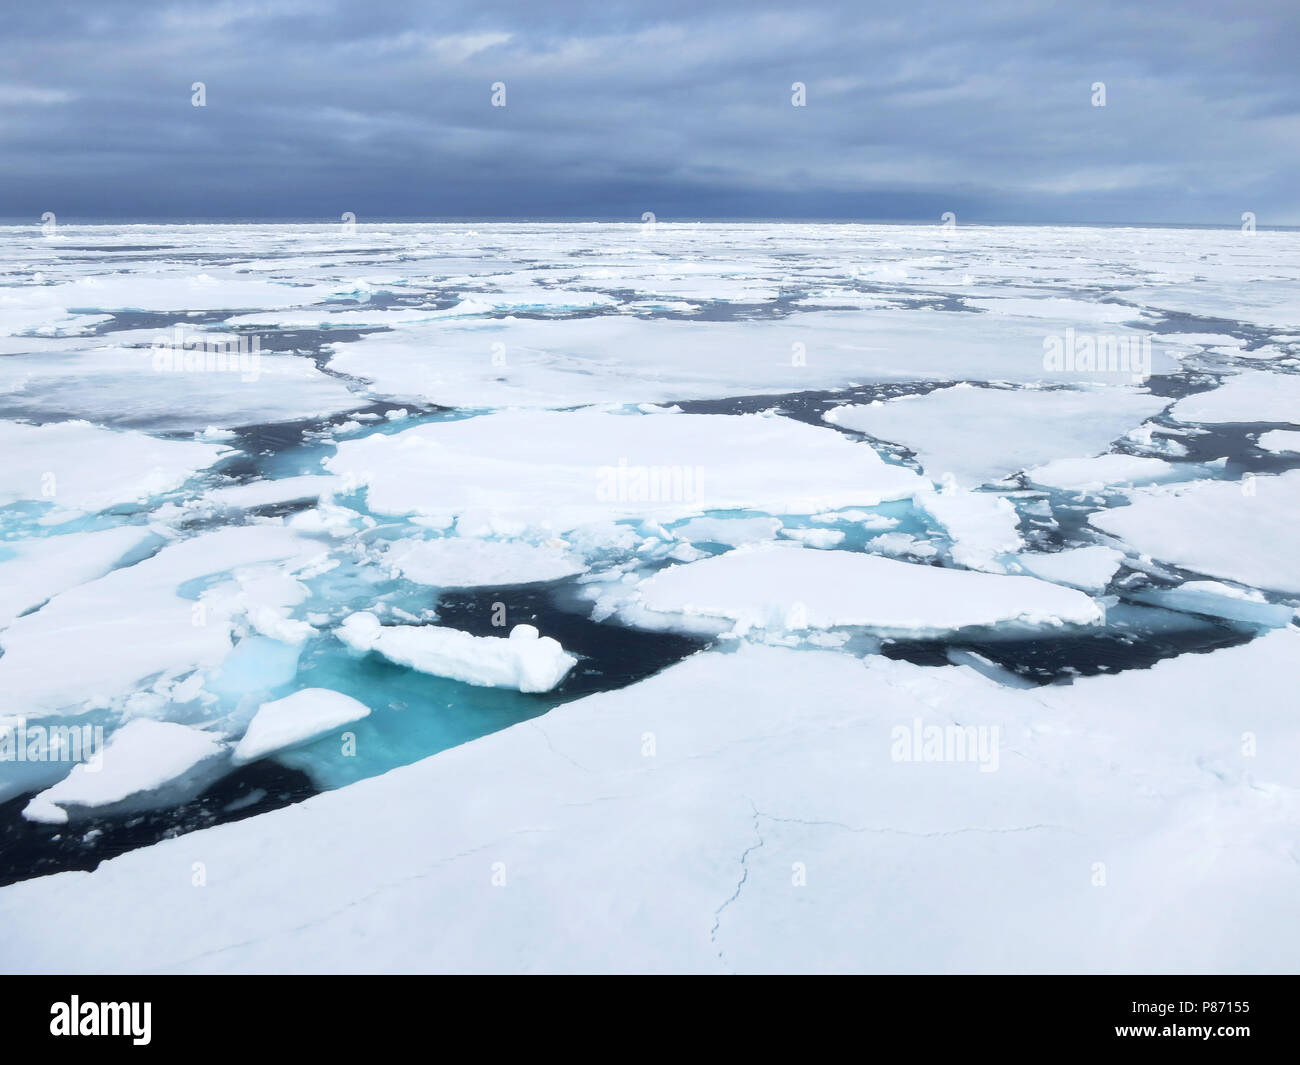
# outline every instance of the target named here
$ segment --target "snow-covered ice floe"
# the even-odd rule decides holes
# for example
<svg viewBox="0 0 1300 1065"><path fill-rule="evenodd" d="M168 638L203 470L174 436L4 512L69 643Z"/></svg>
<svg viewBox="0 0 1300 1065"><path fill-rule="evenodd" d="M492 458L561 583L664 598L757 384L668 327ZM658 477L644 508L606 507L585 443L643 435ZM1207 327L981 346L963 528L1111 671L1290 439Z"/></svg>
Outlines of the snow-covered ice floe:
<svg viewBox="0 0 1300 1065"><path fill-rule="evenodd" d="M22 811L27 820L59 824L68 821L70 812L82 814L141 801L159 802L159 789L175 787L202 767L223 757L226 749L219 736L179 724L137 718L120 728L97 756L76 765L65 779L34 797ZM197 789L197 782L192 782L189 792Z"/></svg>
<svg viewBox="0 0 1300 1065"><path fill-rule="evenodd" d="M337 630L339 638L356 652L374 651L391 661L424 672L478 686L513 688L522 692L543 693L557 686L578 660L552 638L541 636L533 625L514 625L508 637L477 637L459 630L433 625L383 626L373 614L363 612L350 615Z"/></svg>
<svg viewBox="0 0 1300 1065"><path fill-rule="evenodd" d="M971 627L1010 623L1026 626L1094 625L1104 618L1101 607L1081 592L1028 577L979 573L913 563L855 552L810 550L791 545L762 545L739 548L720 556L662 570L640 583L635 592L635 606L653 614L701 617L731 622L730 632L743 633L755 628L783 632L858 626L894 635L933 636Z"/></svg>
<svg viewBox="0 0 1300 1065"><path fill-rule="evenodd" d="M964 667L935 667L828 652L743 646L734 653L704 652L634 687L589 697L473 743L283 810L128 853L89 873L70 873L0 889L0 915L11 931L0 968L25 971L310 972L348 971L967 972L1291 971L1300 900L1293 888L1300 726L1275 692L1292 679L1300 634L1289 629L1236 648L1058 688L1019 690L999 685ZM195 853L221 890L195 891L189 880ZM1243 728L1271 736L1252 758L1242 752ZM483 904L494 869L509 885ZM285 869L293 870L293 905L284 905ZM1188 937L1189 921L1218 932Z"/></svg>
<svg viewBox="0 0 1300 1065"><path fill-rule="evenodd" d="M1300 469L1273 476L1252 476L1241 482L1210 481L1146 488L1132 494L1130 504L1091 515L1090 523L1155 559L1262 589L1300 594L1300 554L1296 550L1296 521L1300 511Z"/></svg>
<svg viewBox="0 0 1300 1065"><path fill-rule="evenodd" d="M517 534L527 529L566 531L583 524L624 517L638 517L664 521L714 510L748 508L776 513L810 513L831 508L872 505L911 496L926 484L914 471L887 463L870 447L857 445L838 433L771 415L642 415L584 412L505 412L457 421L424 424L398 433L341 442L326 468L367 487L367 502L372 511L400 515L416 514L456 523L462 535Z"/></svg>
<svg viewBox="0 0 1300 1065"><path fill-rule="evenodd" d="M1300 577L1293 547L1300 510L1300 267L1293 233L1104 228L660 224L650 245L637 225L479 225L245 226L0 228L0 753L19 726L103 730L98 761L0 761L0 883L3 968L17 971L402 970L757 971L1294 971L1300 963L1294 859L1300 734L1293 711ZM190 887L196 854L219 890ZM483 895L500 863L510 888Z"/></svg>
<svg viewBox="0 0 1300 1065"><path fill-rule="evenodd" d="M320 688L306 688L281 699L265 703L260 706L234 750L232 758L235 764L250 762L286 748L310 741L369 715L370 709L363 703L342 693Z"/></svg>

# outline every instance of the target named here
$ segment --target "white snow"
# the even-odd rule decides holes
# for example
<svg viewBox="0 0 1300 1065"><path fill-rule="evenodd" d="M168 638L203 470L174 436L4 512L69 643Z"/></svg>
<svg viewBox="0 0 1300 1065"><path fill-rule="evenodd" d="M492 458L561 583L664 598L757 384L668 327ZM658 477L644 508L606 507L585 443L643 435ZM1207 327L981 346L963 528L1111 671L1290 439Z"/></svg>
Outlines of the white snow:
<svg viewBox="0 0 1300 1065"><path fill-rule="evenodd" d="M1182 422L1206 424L1242 422L1274 422L1300 426L1300 375L1251 371L1225 379L1216 389L1182 398L1171 409L1171 416Z"/></svg>
<svg viewBox="0 0 1300 1065"><path fill-rule="evenodd" d="M423 672L479 686L513 688L523 692L550 692L577 662L576 657L565 652L557 640L541 636L533 625L514 625L508 637L477 637L459 630L438 626L382 626L374 614L362 612L351 614L335 632L343 642L358 652L375 651L389 660Z"/></svg>
<svg viewBox="0 0 1300 1065"><path fill-rule="evenodd" d="M162 842L103 863L94 873L66 873L0 888L0 919L8 930L0 967L9 972L858 972L1219 973L1295 971L1300 910L1291 851L1300 821L1291 798L1300 764L1300 735L1292 709L1275 695L1293 679L1300 634L1291 629L1238 647L1046 689L1012 690L966 669L754 646L697 655L645 682L570 703L534 720L286 809ZM900 757L916 727L978 730L965 758L935 762ZM212 887L195 890L190 867L201 858ZM1242 753L1244 729L1261 735L1256 757Z"/></svg>
<svg viewBox="0 0 1300 1065"><path fill-rule="evenodd" d="M0 467L0 507L21 500L43 501L72 512L98 511L120 504L141 502L180 486L190 475L212 464L226 449L220 446L192 441L160 440L140 432L107 430L83 421L54 422L39 426L0 420L0 451L6 459Z"/></svg>
<svg viewBox="0 0 1300 1065"><path fill-rule="evenodd" d="M0 541L0 550L14 551L15 557L0 560L0 628L7 626L19 615L43 603L53 595L104 575L122 560L154 539L155 535L147 526L127 525L91 532L75 533L18 541Z"/></svg>
<svg viewBox="0 0 1300 1065"><path fill-rule="evenodd" d="M952 559L959 565L974 569L1001 571L1003 566L996 560L999 555L1019 550L1023 543L1018 531L1019 518L1014 506L1006 499L993 493L975 492L956 488L947 491L922 493L916 497L916 504L942 525L952 541Z"/></svg>
<svg viewBox="0 0 1300 1065"><path fill-rule="evenodd" d="M75 713L87 706L108 706L127 696L149 677L175 677L194 668L218 665L231 650L232 614L238 603L215 601L207 608L176 593L181 584L197 578L262 565L289 571L319 556L322 548L282 527L270 524L222 529L168 546L152 557L56 595L38 611L19 618L0 634L0 690L31 714ZM72 653L76 656L76 669L51 668ZM68 645L71 633L76 633L75 650Z"/></svg>
<svg viewBox="0 0 1300 1065"><path fill-rule="evenodd" d="M844 551L816 551L781 543L740 548L716 557L663 570L643 580L636 589L637 605L653 613L726 620L736 634L758 629L795 632L841 626L865 626L891 634L932 636L968 627L1006 623L1053 628L1066 624L1093 625L1102 619L1101 609L1086 595L1028 577L987 574L905 562L876 555Z"/></svg>
<svg viewBox="0 0 1300 1065"><path fill-rule="evenodd" d="M115 732L97 758L76 764L66 778L34 797L22 812L28 820L50 823L65 823L72 812L110 806L130 800L178 781L206 762L220 757L226 749L220 738L210 733L178 724L138 718L128 722Z"/></svg>
<svg viewBox="0 0 1300 1065"><path fill-rule="evenodd" d="M393 545L383 556L383 560L394 567L406 578L421 584L446 588L499 587L552 581L579 574L586 570L587 564L561 547L549 545L535 545L521 542L454 538L427 540L406 540Z"/></svg>
<svg viewBox="0 0 1300 1065"><path fill-rule="evenodd" d="M243 737L235 747L232 760L236 764L243 764L330 733L342 726L360 720L370 714L370 708L358 700L339 692L322 688L305 688L279 700L263 703L252 718Z"/></svg>
<svg viewBox="0 0 1300 1065"><path fill-rule="evenodd" d="M1300 593L1300 554L1295 549L1297 516L1300 512L1300 469L1275 476L1250 477L1240 482L1205 482L1147 488L1133 492L1130 505L1094 513L1089 520L1093 526L1121 539L1152 558L1203 573L1263 589Z"/></svg>
<svg viewBox="0 0 1300 1065"><path fill-rule="evenodd" d="M1159 412L1168 402L1162 398L1118 388L1095 390L1018 390L957 385L920 396L834 408L824 416L828 422L913 449L929 478L938 481L950 474L961 486L974 487L1055 459L1093 455L1140 422Z"/></svg>
<svg viewBox="0 0 1300 1065"><path fill-rule="evenodd" d="M695 543L714 543L733 547L746 543L762 542L773 539L782 526L778 519L767 517L744 517L726 518L706 517L691 519L675 527L672 531L674 535Z"/></svg>
<svg viewBox="0 0 1300 1065"><path fill-rule="evenodd" d="M774 416L687 415L651 416L580 411L572 412L507 412L449 422L423 424L397 434L340 442L337 454L324 463L329 471L367 485L370 510L391 514L419 514L443 520L457 518L461 534L503 533L516 535L530 528L562 532L582 524L632 516L664 521L714 510L747 508L775 513L805 513L908 497L925 484L913 471L885 463L874 450L833 431Z"/></svg>
<svg viewBox="0 0 1300 1065"><path fill-rule="evenodd" d="M1276 453L1300 453L1300 431L1272 430L1261 434L1257 443L1261 449Z"/></svg>
<svg viewBox="0 0 1300 1065"><path fill-rule="evenodd" d="M1100 491L1111 485L1140 485L1153 483L1180 476L1179 467L1160 459L1119 454L1105 454L1090 458L1059 459L1026 471L1025 476L1029 483L1046 487L1077 492Z"/></svg>
<svg viewBox="0 0 1300 1065"><path fill-rule="evenodd" d="M1114 575L1124 557L1123 552L1101 545L1090 545L1051 553L1026 553L1015 556L1014 560L1024 572L1042 579L1080 589L1093 594L1100 594Z"/></svg>

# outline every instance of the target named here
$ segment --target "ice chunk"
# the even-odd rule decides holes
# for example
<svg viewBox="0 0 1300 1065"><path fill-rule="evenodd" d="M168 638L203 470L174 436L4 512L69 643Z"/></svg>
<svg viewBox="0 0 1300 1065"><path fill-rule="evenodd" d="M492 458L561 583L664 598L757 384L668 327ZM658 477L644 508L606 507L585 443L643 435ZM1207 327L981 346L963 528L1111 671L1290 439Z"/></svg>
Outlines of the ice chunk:
<svg viewBox="0 0 1300 1065"><path fill-rule="evenodd" d="M528 527L562 532L583 524L625 517L651 518L660 522L713 510L751 509L777 513L802 513L909 497L925 484L913 471L886 463L875 451L832 431L773 416L690 415L654 416L579 411L571 412L511 412L418 426L399 433L343 442L325 464L330 471L367 485L370 510L391 514L419 514L436 518L473 517L467 531L476 536L497 530L515 536Z"/></svg>
<svg viewBox="0 0 1300 1065"><path fill-rule="evenodd" d="M556 687L578 660L551 637L541 637L535 627L526 624L514 626L509 637L477 637L459 630L438 626L382 626L373 614L363 612L350 615L336 632L341 640L356 651L375 651L389 660L423 672L479 686L513 688L523 692L546 692Z"/></svg>
<svg viewBox="0 0 1300 1065"><path fill-rule="evenodd" d="M362 402L344 382L319 370L312 358L273 352L221 355L225 368L186 368L182 353L163 349L166 359L150 348L102 347L87 351L30 356L13 356L0 359L0 400L9 415L41 419L74 416L114 425L146 426L150 429L201 432L214 425L226 428L322 417L358 407ZM215 353L197 353L215 361Z"/></svg>
<svg viewBox="0 0 1300 1065"><path fill-rule="evenodd" d="M303 475L270 480L263 480L242 484L221 486L204 493L197 501L201 505L237 508L255 508L278 504L316 500L322 495L342 490L344 484L341 478L323 475Z"/></svg>
<svg viewBox="0 0 1300 1065"><path fill-rule="evenodd" d="M1295 551L1296 517L1300 512L1300 469L1275 476L1249 476L1241 482L1201 482L1136 490L1129 505L1095 513L1089 519L1094 527L1118 537L1151 558L1259 588L1300 593L1300 555Z"/></svg>
<svg viewBox="0 0 1300 1065"><path fill-rule="evenodd" d="M1275 373L1263 371L1249 371L1226 379L1214 390L1185 397L1173 405L1171 414L1177 421L1206 424L1242 422L1271 422L1300 425L1300 375Z"/></svg>
<svg viewBox="0 0 1300 1065"><path fill-rule="evenodd" d="M891 556L909 556L921 559L934 558L938 553L938 549L932 544L905 533L891 532L876 536L867 542L867 549L874 552Z"/></svg>
<svg viewBox="0 0 1300 1065"><path fill-rule="evenodd" d="M901 314L890 306L849 311L810 311L763 321L692 321L610 314L563 320L515 319L429 323L371 335L342 348L331 360L331 369L372 381L374 392L399 399L412 398L448 406L509 408L568 407L576 404L666 402L750 394L775 394L838 387L855 382L913 380L949 381L970 376L972 366L991 379L1016 382L1065 384L1090 381L1127 385L1132 375L1084 371L1059 372L1044 369L1043 320L979 315L967 315L955 334L952 312L915 308ZM1152 370L1163 374L1177 365L1160 349L1153 351ZM1111 325L1107 332L1129 335L1127 330Z"/></svg>
<svg viewBox="0 0 1300 1065"><path fill-rule="evenodd" d="M916 499L917 505L941 524L953 542L952 553L953 562L969 568L1002 571L996 556L1020 549L1023 543L1018 531L1019 518L1014 506L1006 499L996 494L955 489L950 491L921 493Z"/></svg>
<svg viewBox="0 0 1300 1065"><path fill-rule="evenodd" d="M1124 484L1136 485L1149 484L1180 476L1180 468L1161 459L1120 454L1107 454L1089 458L1060 459L1026 471L1025 477L1030 483L1056 489L1080 492L1100 491L1108 486Z"/></svg>
<svg viewBox="0 0 1300 1065"><path fill-rule="evenodd" d="M210 608L180 595L177 590L186 582L263 563L278 562L288 571L321 555L320 546L276 525L230 527L172 545L150 558L54 596L42 609L17 619L0 634L0 691L32 713L76 713L85 705L107 706L131 693L145 679L159 675L172 676L200 667L217 665L231 650L232 617L217 601ZM76 669L58 668L69 656L68 634L77 633Z"/></svg>
<svg viewBox="0 0 1300 1065"><path fill-rule="evenodd" d="M728 518L706 517L690 519L672 529L673 534L695 543L713 543L728 546L738 546L745 543L760 542L773 539L782 526L778 519L767 517L740 517Z"/></svg>
<svg viewBox="0 0 1300 1065"><path fill-rule="evenodd" d="M1274 430L1261 434L1257 444L1261 449L1276 453L1300 453L1300 431Z"/></svg>
<svg viewBox="0 0 1300 1065"><path fill-rule="evenodd" d="M0 561L0 628L6 626L19 615L43 603L53 595L104 575L125 558L150 543L161 541L147 526L118 526L96 532L72 533L37 539L0 542L0 547L14 552L16 557Z"/></svg>
<svg viewBox="0 0 1300 1065"><path fill-rule="evenodd" d="M518 542L454 538L443 539L402 541L392 546L384 556L385 562L393 565L406 578L421 584L446 588L499 587L553 581L585 572L587 564L561 547Z"/></svg>
<svg viewBox="0 0 1300 1065"><path fill-rule="evenodd" d="M1076 588L1095 594L1102 592L1114 575L1124 557L1123 552L1101 545L1090 545L1052 553L1029 553L1017 555L1014 560L1024 572L1042 579Z"/></svg>
<svg viewBox="0 0 1300 1065"><path fill-rule="evenodd" d="M835 547L844 541L846 533L837 530L814 528L799 528L786 528L781 531L781 536L788 539L795 540L811 548L826 549Z"/></svg>
<svg viewBox="0 0 1300 1065"><path fill-rule="evenodd" d="M1031 626L1092 625L1103 619L1101 609L1084 594L1024 576L1002 576L909 563L880 556L843 551L816 551L783 544L748 546L702 561L663 570L642 581L636 590L637 603L644 609L660 614L700 616L731 621L734 632L743 633L755 628L794 632L840 626L864 626L894 634L933 636L963 628L1009 622Z"/></svg>
<svg viewBox="0 0 1300 1065"><path fill-rule="evenodd" d="M128 722L113 734L103 751L90 761L77 764L66 778L33 798L22 812L27 820L64 824L72 813L119 805L180 782L204 764L222 756L226 748L218 736L179 724L137 718Z"/></svg>
<svg viewBox="0 0 1300 1065"><path fill-rule="evenodd" d="M1058 458L1096 454L1138 423L1161 411L1166 399L1120 388L1093 390L1018 390L960 385L917 396L871 404L836 407L825 415L827 422L909 447L917 455L928 476L937 481L949 473L961 485L973 487Z"/></svg>
<svg viewBox="0 0 1300 1065"><path fill-rule="evenodd" d="M97 511L119 504L141 502L182 485L189 476L213 463L226 450L220 446L192 441L160 440L142 433L98 428L85 421L67 421L35 426L6 421L0 423L0 451L6 458L0 469L0 507L21 500L45 501L73 512Z"/></svg>
<svg viewBox="0 0 1300 1065"><path fill-rule="evenodd" d="M1138 589L1128 593L1128 598L1145 603L1252 624L1273 627L1283 627L1289 624L1293 614L1292 607L1279 604L1268 604L1261 593L1234 587L1215 581L1188 581L1176 587Z"/></svg>
<svg viewBox="0 0 1300 1065"><path fill-rule="evenodd" d="M235 748L233 758L234 764L243 764L295 745L310 741L369 715L371 709L359 701L342 693L322 688L306 688L282 699L262 704L249 724L244 735Z"/></svg>

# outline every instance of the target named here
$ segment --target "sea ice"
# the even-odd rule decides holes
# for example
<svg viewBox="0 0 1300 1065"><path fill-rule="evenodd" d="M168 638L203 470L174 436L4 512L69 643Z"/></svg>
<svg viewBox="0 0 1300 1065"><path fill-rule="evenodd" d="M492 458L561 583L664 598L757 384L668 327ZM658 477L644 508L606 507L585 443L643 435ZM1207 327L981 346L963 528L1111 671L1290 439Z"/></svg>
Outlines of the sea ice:
<svg viewBox="0 0 1300 1065"><path fill-rule="evenodd" d="M736 634L753 629L796 632L842 626L866 626L892 635L935 636L964 628L1002 623L1053 628L1067 624L1094 625L1102 619L1101 610L1087 595L1028 577L997 575L916 564L864 553L808 550L794 545L770 544L738 548L721 556L665 569L643 580L635 590L635 602L642 609L662 615L684 615L730 621Z"/></svg>
<svg viewBox="0 0 1300 1065"><path fill-rule="evenodd" d="M1300 453L1300 431L1278 430L1273 430L1260 434L1258 445L1261 449L1276 453Z"/></svg>
<svg viewBox="0 0 1300 1065"><path fill-rule="evenodd" d="M136 719L128 722L115 732L95 759L75 765L69 775L57 784L35 796L23 810L23 816L29 820L55 824L67 822L69 814L119 805L182 780L204 764L221 757L226 749L219 736L183 725L146 719Z"/></svg>
<svg viewBox="0 0 1300 1065"><path fill-rule="evenodd" d="M189 476L215 462L226 450L221 446L191 441L161 440L142 433L98 428L85 421L65 421L36 426L0 420L0 449L6 460L0 470L0 507L21 500L43 501L70 512L92 512L127 503L138 503L182 485Z"/></svg>
<svg viewBox="0 0 1300 1065"><path fill-rule="evenodd" d="M368 486L367 503L372 511L389 514L418 514L445 520L459 517L458 532L479 535L497 532L516 536L528 529L562 532L583 524L626 517L651 518L660 522L714 510L749 509L778 513L800 513L907 498L925 484L913 471L886 463L874 450L832 431L775 416L686 415L654 416L577 411L573 412L507 412L449 422L428 423L397 433L341 442L326 469Z"/></svg>
<svg viewBox="0 0 1300 1065"><path fill-rule="evenodd" d="M384 562L393 566L406 578L421 584L445 588L501 587L553 581L580 574L588 568L584 561L560 547L519 542L456 538L406 540L393 545L382 557Z"/></svg>
<svg viewBox="0 0 1300 1065"><path fill-rule="evenodd" d="M1089 545L1051 553L1026 553L1015 556L1014 561L1024 572L1042 579L1080 589L1093 594L1100 594L1114 575L1124 557L1123 552L1103 545Z"/></svg>
<svg viewBox="0 0 1300 1065"><path fill-rule="evenodd" d="M1059 459L1025 471L1025 478L1031 484L1073 492L1097 492L1113 485L1144 485L1179 477L1181 468L1160 459L1119 454L1105 454L1089 458Z"/></svg>
<svg viewBox="0 0 1300 1065"><path fill-rule="evenodd" d="M1300 593L1300 555L1295 551L1296 515L1300 513L1300 469L1274 476L1249 476L1241 482L1208 481L1140 489L1132 493L1130 505L1093 513L1089 520L1094 527L1117 537L1154 559L1261 589Z"/></svg>
<svg viewBox="0 0 1300 1065"><path fill-rule="evenodd" d="M281 699L261 704L233 752L233 764L244 764L276 752L317 738L369 715L371 710L363 703L339 692L321 688L305 688Z"/></svg>
<svg viewBox="0 0 1300 1065"><path fill-rule="evenodd" d="M424 672L479 686L513 688L522 692L543 693L555 688L578 660L566 652L552 637L541 637L534 626L523 624L512 627L509 637L477 637L459 630L438 626L382 626L373 614L363 612L350 615L336 631L340 639L355 651L374 651L391 661Z"/></svg>
<svg viewBox="0 0 1300 1065"><path fill-rule="evenodd" d="M637 685L571 702L541 717L295 806L133 851L85 872L32 880L0 889L0 916L9 932L0 968L19 972L646 971L663 972L1293 972L1300 915L1290 851L1299 823L1289 796L1298 779L1300 729L1278 692L1293 679L1300 632L1283 629L1246 645L1065 685L1018 691L962 667L923 667L882 658L742 645L734 654L703 652ZM221 875L221 891L195 891L187 871L196 854ZM295 870L293 906L284 905L284 869ZM1243 753L1243 729L1271 739ZM483 905L483 890L497 890L499 905ZM1190 924L1220 932L1188 938ZM479 888L494 875L505 889Z"/></svg>
<svg viewBox="0 0 1300 1065"><path fill-rule="evenodd" d="M1182 398L1171 409L1171 414L1177 421L1205 424L1244 422L1269 422L1300 425L1300 375L1253 371L1249 371L1227 378L1216 389Z"/></svg>
<svg viewBox="0 0 1300 1065"><path fill-rule="evenodd" d="M1087 390L982 388L960 385L917 396L870 404L836 407L825 415L827 422L906 446L915 452L928 477L939 482L949 473L960 485L974 487L1055 459L1096 454L1131 428L1162 410L1166 399L1121 388Z"/></svg>

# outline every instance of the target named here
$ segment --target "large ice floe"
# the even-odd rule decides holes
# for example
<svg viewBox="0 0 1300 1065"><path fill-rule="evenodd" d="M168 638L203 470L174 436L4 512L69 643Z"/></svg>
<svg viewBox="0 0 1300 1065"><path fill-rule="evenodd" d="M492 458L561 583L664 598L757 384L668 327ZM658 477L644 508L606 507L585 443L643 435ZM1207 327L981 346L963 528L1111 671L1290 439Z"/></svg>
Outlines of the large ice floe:
<svg viewBox="0 0 1300 1065"><path fill-rule="evenodd" d="M1300 963L1294 841L1300 827L1296 528L1300 518L1300 260L1290 233L1166 229L639 224L283 225L0 228L0 885L3 971L1293 972Z"/></svg>
<svg viewBox="0 0 1300 1065"><path fill-rule="evenodd" d="M421 516L455 524L460 534L517 533L528 529L565 531L597 521L635 517L662 521L718 510L747 508L779 513L810 513L831 508L867 506L908 497L925 485L914 471L885 462L872 448L857 446L839 434L775 416L747 415L627 414L585 411L577 412L507 412L456 421L425 424L396 433L343 441L325 467L367 488L367 505L377 513Z"/></svg>
<svg viewBox="0 0 1300 1065"><path fill-rule="evenodd" d="M812 550L777 544L738 548L721 556L663 570L643 581L636 590L637 605L658 615L677 614L728 620L736 633L758 628L792 631L860 626L895 635L933 635L970 627L1009 623L1031 626L1091 625L1102 620L1102 610L1081 592L1031 578L988 574L913 563L857 552Z"/></svg>
<svg viewBox="0 0 1300 1065"><path fill-rule="evenodd" d="M11 929L1 967L26 971L328 972L489 971L892 972L1045 971L1289 971L1296 955L1288 931L1300 920L1300 900L1293 889L1300 726L1275 693L1292 678L1300 634L1287 630L1241 647L1057 688L1012 690L963 667L933 667L836 653L745 646L732 655L706 651L639 685L570 703L547 716L285 810L173 840L117 858L93 873L69 873L0 890L0 913ZM1187 935L1187 923L1212 914L1214 934ZM193 862L202 861L209 888L192 887ZM1257 754L1243 747L1242 732L1261 736Z"/></svg>

